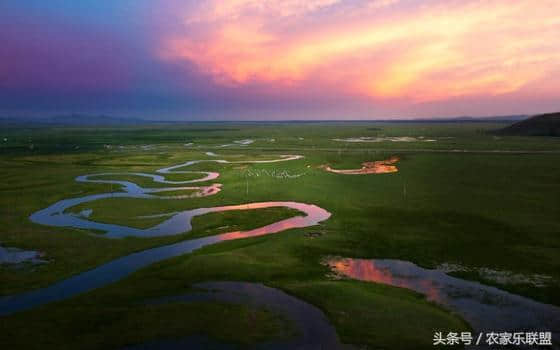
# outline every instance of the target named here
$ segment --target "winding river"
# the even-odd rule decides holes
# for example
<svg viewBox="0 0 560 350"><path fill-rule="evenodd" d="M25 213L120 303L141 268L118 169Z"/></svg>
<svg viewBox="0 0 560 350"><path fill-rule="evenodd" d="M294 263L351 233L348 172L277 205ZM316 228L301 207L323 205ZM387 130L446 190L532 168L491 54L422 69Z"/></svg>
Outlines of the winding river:
<svg viewBox="0 0 560 350"><path fill-rule="evenodd" d="M119 281L137 270L163 260L189 253L202 247L225 241L260 236L282 232L294 228L302 228L315 225L329 218L331 213L313 204L285 201L261 202L193 209L173 213L153 215L165 219L161 223L145 229L96 222L88 218L90 211L84 210L82 215L71 213L67 210L77 205L107 198L138 198L154 200L178 200L187 198L209 196L219 193L222 187L219 183L196 186L192 184L216 180L220 173L203 171L189 171L183 169L199 163L210 162L222 164L245 163L271 163L302 159L297 155L285 155L272 160L230 161L217 159L195 160L156 170L156 174L140 173L107 173L83 175L76 178L78 182L112 184L120 186L121 192L95 194L81 197L62 200L32 214L30 220L39 224L60 227L70 227L102 231L105 238L140 237L154 237L181 234L190 231L192 218L209 213L279 207L295 209L303 214L250 230L229 232L211 236L187 240L134 253L114 260L46 287L17 295L0 298L0 315L7 315L52 302L62 300ZM412 289L426 295L428 299L449 307L461 315L478 330L508 330L537 328L552 331L555 337L560 333L560 308L546 305L487 286L449 276L440 271L423 269L408 262L391 260L378 260L336 259L329 262L332 269L348 277ZM232 302L245 302L239 298L239 291L259 306L265 306L284 314L297 324L303 336L293 344L305 348L336 348L340 346L334 330L319 310L278 290L260 285L241 282L214 282L196 285L200 288L219 291L211 294L182 296L165 300L165 302L181 301L212 300ZM110 180L105 177L124 175L146 177L155 182L177 186L158 188L144 188L130 181ZM199 178L183 181L166 180L166 174L198 174ZM174 192L188 189L188 194L166 196L164 192Z"/></svg>
<svg viewBox="0 0 560 350"><path fill-rule="evenodd" d="M182 241L177 243L145 250L122 257L44 288L17 295L0 298L0 315L5 315L35 307L44 304L65 299L115 282L142 268L157 262L191 252L202 247L224 241L253 237L281 232L295 228L301 228L315 225L329 218L329 212L315 205L295 202L260 202L235 205L193 209L170 214L169 218L151 228L141 229L120 225L95 222L83 216L65 212L68 209L76 205L106 198L122 197L127 198L143 198L156 200L169 199L180 199L213 195L220 191L221 185L154 188L144 188L134 183L125 181L98 179L102 176L133 175L151 178L154 182L178 185L182 185L213 180L219 177L219 172L177 170L203 162L212 162L225 164L238 163L272 163L300 159L299 155L286 155L272 160L235 161L219 160L195 160L157 170L157 174L137 173L106 173L80 176L75 179L79 182L104 183L121 185L123 192L97 194L76 198L62 200L31 215L29 220L40 224L61 227L71 227L104 231L107 238L119 238L129 236L150 237L181 234L191 230L191 221L193 217L210 213L237 210L248 210L275 207L284 207L298 210L304 214L286 219L248 231L234 231L217 235ZM183 181L171 181L166 179L164 174L193 174L201 174L200 178ZM155 193L182 190L196 191L188 195L166 196L153 195Z"/></svg>

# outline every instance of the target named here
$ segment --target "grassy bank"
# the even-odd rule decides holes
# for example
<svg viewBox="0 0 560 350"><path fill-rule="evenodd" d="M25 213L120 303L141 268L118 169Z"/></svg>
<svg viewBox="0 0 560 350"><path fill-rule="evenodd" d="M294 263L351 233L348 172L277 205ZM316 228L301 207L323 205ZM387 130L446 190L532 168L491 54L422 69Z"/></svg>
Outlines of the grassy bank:
<svg viewBox="0 0 560 350"><path fill-rule="evenodd" d="M112 198L84 204L71 210L93 209L92 220L144 227L155 224L163 218L139 220L138 216L168 213L189 209L263 201L294 201L316 204L333 214L318 227L292 230L275 235L217 244L149 267L113 285L62 302L0 319L0 342L19 349L37 346L31 333L50 337L41 348L103 347L112 348L157 338L204 333L218 339L248 346L266 338L290 336L290 325L270 312L229 305L201 303L153 309L139 304L145 298L184 293L194 281L237 280L261 282L281 289L321 308L336 328L343 341L378 348L430 348L433 332L470 329L461 319L410 291L369 283L331 280L320 261L328 255L364 258L397 258L430 267L449 262L472 268L483 267L525 275L542 274L551 278L544 288L526 284L498 284L472 272L463 276L545 302L560 305L560 152L560 141L548 138L498 137L487 133L495 124L470 124L420 125L368 124L297 126L239 125L216 129L210 126L172 128L108 129L16 129L8 131L9 144L2 146L0 161L4 180L0 187L0 211L4 222L0 230L1 245L45 252L48 265L0 266L0 294L5 295L44 286L135 251L205 235L257 227L299 214L279 208L204 215L193 220L193 232L161 238L109 240L83 230L36 225L27 220L30 214L62 199L119 190L113 185L74 182L77 175L108 172L145 172L195 159L212 159L204 153L210 150L229 160L272 159L286 153L305 155L304 159L270 164L226 164L202 163L184 170L219 171L223 190L215 196L178 200ZM325 172L317 166L327 163L337 168L355 168L365 161L381 160L393 155L399 156L398 173L374 175L342 175ZM436 138L435 142L340 143L331 139L382 135ZM256 140L251 146L216 149L220 145L247 138ZM147 178L120 176L145 186L157 187ZM260 319L258 328L244 321L235 324L235 320ZM204 314L204 321L195 325L193 314ZM174 180L189 179L193 175L172 175ZM35 146L32 151L28 146L30 136ZM147 150L139 146L147 144L156 145Z"/></svg>

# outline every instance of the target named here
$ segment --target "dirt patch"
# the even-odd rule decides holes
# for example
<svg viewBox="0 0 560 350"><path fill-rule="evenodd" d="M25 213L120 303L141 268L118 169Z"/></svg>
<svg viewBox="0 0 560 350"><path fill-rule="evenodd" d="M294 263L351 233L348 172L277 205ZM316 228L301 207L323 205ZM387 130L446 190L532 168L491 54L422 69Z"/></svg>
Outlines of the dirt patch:
<svg viewBox="0 0 560 350"><path fill-rule="evenodd" d="M399 171L395 164L400 160L398 157L394 156L386 160L370 162L366 162L362 163L362 168L358 169L334 169L327 165L321 165L320 168L333 173L354 175L359 174L376 174L391 173Z"/></svg>

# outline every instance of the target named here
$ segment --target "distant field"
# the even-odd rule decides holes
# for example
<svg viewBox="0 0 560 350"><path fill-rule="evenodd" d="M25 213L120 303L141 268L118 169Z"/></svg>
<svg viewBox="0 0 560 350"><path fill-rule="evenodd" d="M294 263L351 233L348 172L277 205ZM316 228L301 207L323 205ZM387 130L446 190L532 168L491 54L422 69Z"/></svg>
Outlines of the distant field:
<svg viewBox="0 0 560 350"><path fill-rule="evenodd" d="M18 266L0 265L0 296L42 287L130 253L191 238L264 225L294 215L293 211L269 209L197 217L191 233L157 238L130 238L111 240L85 230L51 227L31 223L27 216L62 199L120 190L116 185L75 182L76 175L112 172L153 172L157 169L196 159L226 159L230 161L274 159L286 154L301 154L305 158L280 163L234 164L200 163L187 170L220 172L220 178L204 184L219 182L224 188L215 196L177 200L110 198L72 209L73 213L93 208L91 219L141 227L155 224L161 219L140 219L136 217L190 209L262 201L295 201L318 205L333 215L319 226L292 230L269 236L220 243L183 256L152 265L113 285L55 304L0 319L0 343L9 348L114 348L163 336L206 332L222 340L248 346L268 337L287 337L293 332L288 322L268 311L210 303L183 304L179 310L167 307L149 308L140 303L144 298L185 293L194 282L225 280L253 281L279 288L322 309L336 329L342 341L377 348L431 348L433 330L469 330L465 321L411 291L382 285L346 280L333 280L321 261L328 256L404 259L428 268L451 262L474 269L459 275L550 304L560 305L560 142L558 138L497 136L489 132L505 125L497 123L444 123L397 124L363 123L263 124L206 124L104 128L6 128L0 134L0 165L3 171L0 186L1 245L44 252L49 264ZM344 175L329 173L318 167L324 163L340 169L358 168L362 162L379 160L399 155L398 173L373 175ZM551 277L541 288L527 283L498 283L476 273L476 268L487 268L530 276L536 274ZM406 137L413 141L346 142L333 139ZM129 180L145 187L159 187L148 178L120 174L112 179ZM196 178L193 174L171 174L169 180L186 180ZM206 315L201 327L191 315L197 312ZM248 139L255 141L245 146L233 142ZM37 341L34 331L46 335Z"/></svg>
<svg viewBox="0 0 560 350"><path fill-rule="evenodd" d="M40 154L52 152L83 152L89 150L106 150L113 153L131 151L144 152L157 151L148 147L157 143L159 152L168 147L219 146L243 139L255 139L252 148L280 149L315 148L338 148L342 149L365 148L433 149L506 150L560 150L557 139L545 137L503 137L491 135L489 131L501 129L508 124L500 123L380 123L363 122L341 123L291 123L200 124L156 125L139 126L74 128L70 127L46 128L5 128L0 136L8 140L0 144L0 150L4 153L22 152ZM330 142L335 138L364 137L389 136L436 137L439 141L434 143L412 142L384 142L372 144ZM192 146L183 146L192 142Z"/></svg>

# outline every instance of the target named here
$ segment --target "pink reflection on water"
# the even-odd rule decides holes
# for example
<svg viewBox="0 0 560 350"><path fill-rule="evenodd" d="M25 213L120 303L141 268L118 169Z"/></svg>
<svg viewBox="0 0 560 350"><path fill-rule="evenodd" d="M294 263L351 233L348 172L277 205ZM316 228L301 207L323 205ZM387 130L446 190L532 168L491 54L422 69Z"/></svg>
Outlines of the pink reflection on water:
<svg viewBox="0 0 560 350"><path fill-rule="evenodd" d="M425 278L415 272L415 268L411 267L407 264L400 264L397 262L390 263L386 260L379 261L360 259L338 258L329 260L327 263L332 270L338 274L355 279L389 285L414 290L425 295L427 299L439 303L444 303L445 297L441 291L441 287L438 282L431 279Z"/></svg>
<svg viewBox="0 0 560 350"><path fill-rule="evenodd" d="M259 236L276 233L295 228L302 228L315 225L329 218L331 214L327 211L317 206L302 203L292 202L261 202L259 203L250 203L241 205L218 207L212 209L212 211L220 212L234 210L245 210L260 209L274 207L285 207L297 210L305 214L305 216L299 215L248 231L237 231L225 233L217 236L220 241L222 241Z"/></svg>
<svg viewBox="0 0 560 350"><path fill-rule="evenodd" d="M554 339L555 334L560 334L558 327L560 323L560 308L552 305L539 303L527 298L507 292L491 286L487 286L478 282L465 280L448 275L444 270L423 268L411 262L391 259L358 259L334 257L325 262L338 275L360 280L379 283L410 289L425 295L427 299L443 306L457 313L467 321L475 330L483 332L493 331L497 329L515 330L534 329L552 329Z"/></svg>

